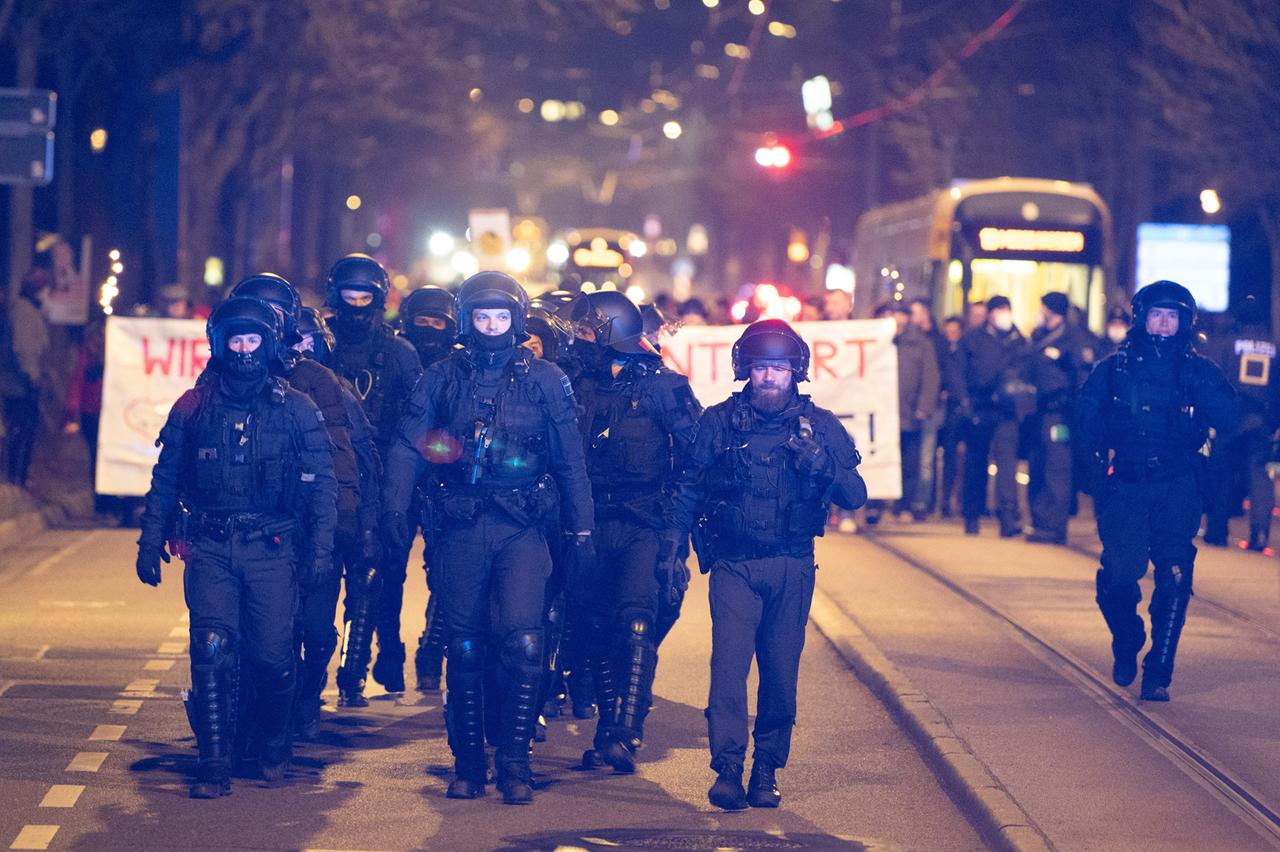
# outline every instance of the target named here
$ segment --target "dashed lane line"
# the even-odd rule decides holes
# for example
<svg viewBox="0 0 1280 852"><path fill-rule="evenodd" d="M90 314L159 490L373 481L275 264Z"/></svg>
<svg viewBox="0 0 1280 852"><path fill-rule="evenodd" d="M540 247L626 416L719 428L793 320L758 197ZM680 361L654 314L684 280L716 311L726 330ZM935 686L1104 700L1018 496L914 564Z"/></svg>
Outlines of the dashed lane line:
<svg viewBox="0 0 1280 852"><path fill-rule="evenodd" d="M8 848L15 850L43 850L48 849L50 843L59 829L58 825L36 825L30 824L24 826Z"/></svg>
<svg viewBox="0 0 1280 852"><path fill-rule="evenodd" d="M187 646L186 642L166 642L159 646L157 653L161 655L180 655L186 652Z"/></svg>
<svg viewBox="0 0 1280 852"><path fill-rule="evenodd" d="M179 626L178 626L171 629L168 637L175 638L186 638L189 634L189 629Z"/></svg>
<svg viewBox="0 0 1280 852"><path fill-rule="evenodd" d="M85 785L57 784L51 786L49 790L39 804L40 808L69 808L74 807L85 788Z"/></svg>
<svg viewBox="0 0 1280 852"><path fill-rule="evenodd" d="M108 752L78 752L63 771L74 772L87 772L94 773L98 772L108 756Z"/></svg>
<svg viewBox="0 0 1280 852"><path fill-rule="evenodd" d="M140 694L147 695L154 694L159 683L158 679L140 678L132 681L124 687L123 693L127 695L135 695Z"/></svg>
<svg viewBox="0 0 1280 852"><path fill-rule="evenodd" d="M91 741L119 741L127 729L126 725L102 724L96 726L88 738Z"/></svg>
<svg viewBox="0 0 1280 852"><path fill-rule="evenodd" d="M175 661L172 659L153 659L147 661L143 667L145 671L169 671L174 665Z"/></svg>
<svg viewBox="0 0 1280 852"><path fill-rule="evenodd" d="M142 705L142 701L138 700L114 700L109 712L118 715L135 715L140 709Z"/></svg>

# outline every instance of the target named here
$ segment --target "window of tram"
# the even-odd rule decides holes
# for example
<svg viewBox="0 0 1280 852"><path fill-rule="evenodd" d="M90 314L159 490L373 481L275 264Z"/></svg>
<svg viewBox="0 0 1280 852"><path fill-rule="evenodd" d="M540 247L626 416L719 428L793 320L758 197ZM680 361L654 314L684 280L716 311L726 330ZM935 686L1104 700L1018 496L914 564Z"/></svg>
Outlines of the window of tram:
<svg viewBox="0 0 1280 852"><path fill-rule="evenodd" d="M1096 269L1088 265L1057 262L984 258L971 261L972 280L969 295L969 301L984 301L996 295L1003 295L1010 299L1016 326L1026 335L1034 328L1039 313L1041 296L1052 291L1065 292L1073 305L1088 309L1091 272Z"/></svg>

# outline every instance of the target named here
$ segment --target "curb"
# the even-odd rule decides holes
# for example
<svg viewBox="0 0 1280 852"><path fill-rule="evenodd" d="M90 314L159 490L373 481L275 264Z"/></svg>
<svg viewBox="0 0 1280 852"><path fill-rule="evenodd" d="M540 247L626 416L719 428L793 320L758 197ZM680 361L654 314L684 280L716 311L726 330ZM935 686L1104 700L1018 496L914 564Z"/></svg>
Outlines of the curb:
<svg viewBox="0 0 1280 852"><path fill-rule="evenodd" d="M964 808L980 834L993 848L1014 852L1043 852L1054 848L1038 826L950 726L946 719L911 681L897 669L851 617L847 614L821 589L815 588L810 617L820 632L902 726L953 799Z"/></svg>

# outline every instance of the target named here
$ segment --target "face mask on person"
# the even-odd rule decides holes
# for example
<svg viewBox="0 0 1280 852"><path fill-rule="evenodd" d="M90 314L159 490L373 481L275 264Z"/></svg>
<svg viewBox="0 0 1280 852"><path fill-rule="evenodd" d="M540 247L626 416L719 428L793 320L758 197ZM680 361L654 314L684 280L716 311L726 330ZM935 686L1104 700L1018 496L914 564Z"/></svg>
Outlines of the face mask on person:
<svg viewBox="0 0 1280 852"><path fill-rule="evenodd" d="M1128 329L1124 325L1114 324L1107 327L1106 333L1108 338L1112 343L1117 344L1121 343L1126 337Z"/></svg>
<svg viewBox="0 0 1280 852"><path fill-rule="evenodd" d="M991 324L999 331L1003 333L1009 332L1013 327L1013 321L1011 311L996 311L991 316Z"/></svg>

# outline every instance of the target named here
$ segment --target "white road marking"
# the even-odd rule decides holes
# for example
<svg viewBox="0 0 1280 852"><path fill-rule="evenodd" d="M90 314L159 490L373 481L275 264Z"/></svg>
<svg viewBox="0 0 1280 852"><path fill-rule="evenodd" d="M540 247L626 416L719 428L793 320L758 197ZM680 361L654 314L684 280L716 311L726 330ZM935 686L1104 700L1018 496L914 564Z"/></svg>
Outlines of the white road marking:
<svg viewBox="0 0 1280 852"><path fill-rule="evenodd" d="M60 828L56 825L25 825L17 837L11 844L9 848L15 850L42 850L47 849L54 836Z"/></svg>
<svg viewBox="0 0 1280 852"><path fill-rule="evenodd" d="M82 785L74 785L56 784L51 787L38 806L42 808L73 808L86 787Z"/></svg>
<svg viewBox="0 0 1280 852"><path fill-rule="evenodd" d="M108 752L78 752L64 771L73 772L98 772L104 762L108 756Z"/></svg>
<svg viewBox="0 0 1280 852"><path fill-rule="evenodd" d="M117 741L122 737L128 727L124 725L119 725L103 724L95 727L88 739L92 741Z"/></svg>
<svg viewBox="0 0 1280 852"><path fill-rule="evenodd" d="M190 615L189 611L182 612L180 617L180 621L185 624L190 624Z"/></svg>
<svg viewBox="0 0 1280 852"><path fill-rule="evenodd" d="M48 644L43 644L35 654L33 659L36 661L42 661L45 657L47 653L52 647Z"/></svg>
<svg viewBox="0 0 1280 852"><path fill-rule="evenodd" d="M12 687L17 684L17 681L9 680L0 681L0 698Z"/></svg>
<svg viewBox="0 0 1280 852"><path fill-rule="evenodd" d="M160 682L158 679L139 678L132 681L124 688L123 692L127 694L138 693L153 693Z"/></svg>
<svg viewBox="0 0 1280 852"><path fill-rule="evenodd" d="M173 666L175 661L171 659L154 659L147 661L143 668L147 671L169 671Z"/></svg>
<svg viewBox="0 0 1280 852"><path fill-rule="evenodd" d="M56 563L68 557L78 550L85 547L98 537L98 532L95 531L68 544L48 556L33 566L25 573L24 577L35 577L43 575Z"/></svg>
<svg viewBox="0 0 1280 852"><path fill-rule="evenodd" d="M48 607L64 609L78 608L101 609L126 606L126 602L122 600L103 601L59 600L39 600L38 605L42 607Z"/></svg>
<svg viewBox="0 0 1280 852"><path fill-rule="evenodd" d="M109 712L113 714L124 715L133 715L137 713L142 706L142 702L138 700L117 700L113 702Z"/></svg>
<svg viewBox="0 0 1280 852"><path fill-rule="evenodd" d="M172 638L186 638L189 634L188 629L180 626L171 629L169 636Z"/></svg>
<svg viewBox="0 0 1280 852"><path fill-rule="evenodd" d="M167 642L161 644L158 649L157 653L163 655L181 655L187 650L187 644L182 642Z"/></svg>

